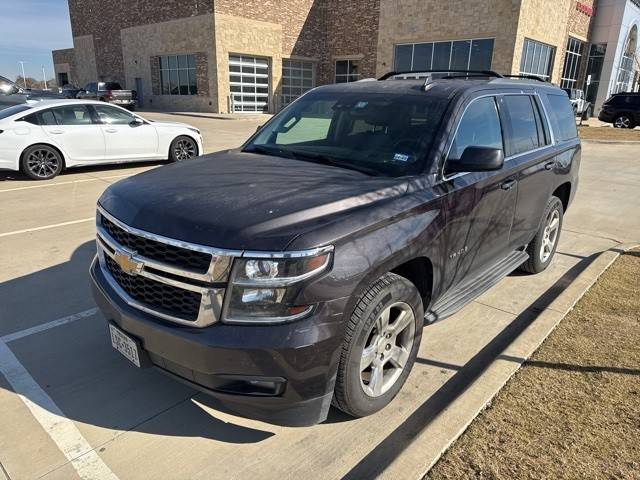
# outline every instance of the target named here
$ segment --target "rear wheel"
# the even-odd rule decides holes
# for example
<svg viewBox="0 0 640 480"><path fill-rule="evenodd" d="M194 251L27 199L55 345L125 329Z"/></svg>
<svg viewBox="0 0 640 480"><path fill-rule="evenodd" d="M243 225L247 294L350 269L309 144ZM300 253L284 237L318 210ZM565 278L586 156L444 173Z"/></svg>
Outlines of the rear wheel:
<svg viewBox="0 0 640 480"><path fill-rule="evenodd" d="M403 277L388 272L378 279L366 292L356 306L347 326L340 361L334 394L334 405L349 415L357 417L369 415L381 409L391 402L405 382L415 361L421 338L423 322L423 309L421 297L414 285Z"/></svg>
<svg viewBox="0 0 640 480"><path fill-rule="evenodd" d="M198 147L196 141L187 136L180 136L172 141L169 151L169 160L174 162L188 160L197 156L198 154Z"/></svg>
<svg viewBox="0 0 640 480"><path fill-rule="evenodd" d="M21 160L21 168L24 174L30 178L36 180L45 180L53 178L59 174L63 170L64 161L61 154L53 147L46 145L35 145L26 149L23 153Z"/></svg>
<svg viewBox="0 0 640 480"><path fill-rule="evenodd" d="M613 124L615 128L623 128L625 129L634 128L635 126L630 116L626 114L621 114L616 117Z"/></svg>
<svg viewBox="0 0 640 480"><path fill-rule="evenodd" d="M529 273L539 273L545 270L551 262L555 254L559 239L563 221L563 206L561 200L554 196L549 201L544 213L542 223L537 233L532 242L528 245L527 250L530 258L519 269Z"/></svg>

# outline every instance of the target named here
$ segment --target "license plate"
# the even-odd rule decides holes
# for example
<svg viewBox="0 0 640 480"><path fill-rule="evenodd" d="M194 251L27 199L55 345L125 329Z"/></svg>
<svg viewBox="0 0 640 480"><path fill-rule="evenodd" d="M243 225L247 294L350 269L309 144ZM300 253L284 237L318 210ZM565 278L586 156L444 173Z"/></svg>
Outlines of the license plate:
<svg viewBox="0 0 640 480"><path fill-rule="evenodd" d="M118 328L111 324L109 326L112 346L125 357L138 367L141 367L139 346L138 346L137 342L132 339Z"/></svg>

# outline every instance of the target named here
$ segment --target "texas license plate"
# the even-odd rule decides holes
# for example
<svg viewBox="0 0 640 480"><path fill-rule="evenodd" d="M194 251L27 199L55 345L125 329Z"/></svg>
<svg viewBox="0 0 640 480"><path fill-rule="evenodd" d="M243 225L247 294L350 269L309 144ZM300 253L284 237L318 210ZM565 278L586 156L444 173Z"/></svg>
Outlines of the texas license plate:
<svg viewBox="0 0 640 480"><path fill-rule="evenodd" d="M138 343L122 331L113 325L109 324L110 333L112 346L125 357L138 367L141 368L140 355L140 349Z"/></svg>

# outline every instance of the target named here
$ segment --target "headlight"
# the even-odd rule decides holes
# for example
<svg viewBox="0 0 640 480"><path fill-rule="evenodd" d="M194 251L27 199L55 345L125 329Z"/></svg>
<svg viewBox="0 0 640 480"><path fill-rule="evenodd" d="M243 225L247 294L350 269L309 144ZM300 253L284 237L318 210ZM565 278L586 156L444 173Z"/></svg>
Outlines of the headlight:
<svg viewBox="0 0 640 480"><path fill-rule="evenodd" d="M229 323L282 323L302 318L312 311L314 305L295 305L295 299L305 281L328 270L331 262L333 247L325 247L301 252L286 252L269 254L256 252L252 253L245 253L245 257L237 259L234 263L225 309L224 320Z"/></svg>

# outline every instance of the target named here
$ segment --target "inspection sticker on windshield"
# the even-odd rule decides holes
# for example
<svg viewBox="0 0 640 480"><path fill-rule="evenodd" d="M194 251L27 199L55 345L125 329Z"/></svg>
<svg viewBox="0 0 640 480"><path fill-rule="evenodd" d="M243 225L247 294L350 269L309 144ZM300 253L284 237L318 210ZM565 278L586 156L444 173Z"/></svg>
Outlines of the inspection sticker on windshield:
<svg viewBox="0 0 640 480"><path fill-rule="evenodd" d="M368 104L368 102L364 101L360 101L355 104L355 108L365 108Z"/></svg>
<svg viewBox="0 0 640 480"><path fill-rule="evenodd" d="M394 161L405 162L407 162L409 159L409 155L398 153L396 153L393 158Z"/></svg>

